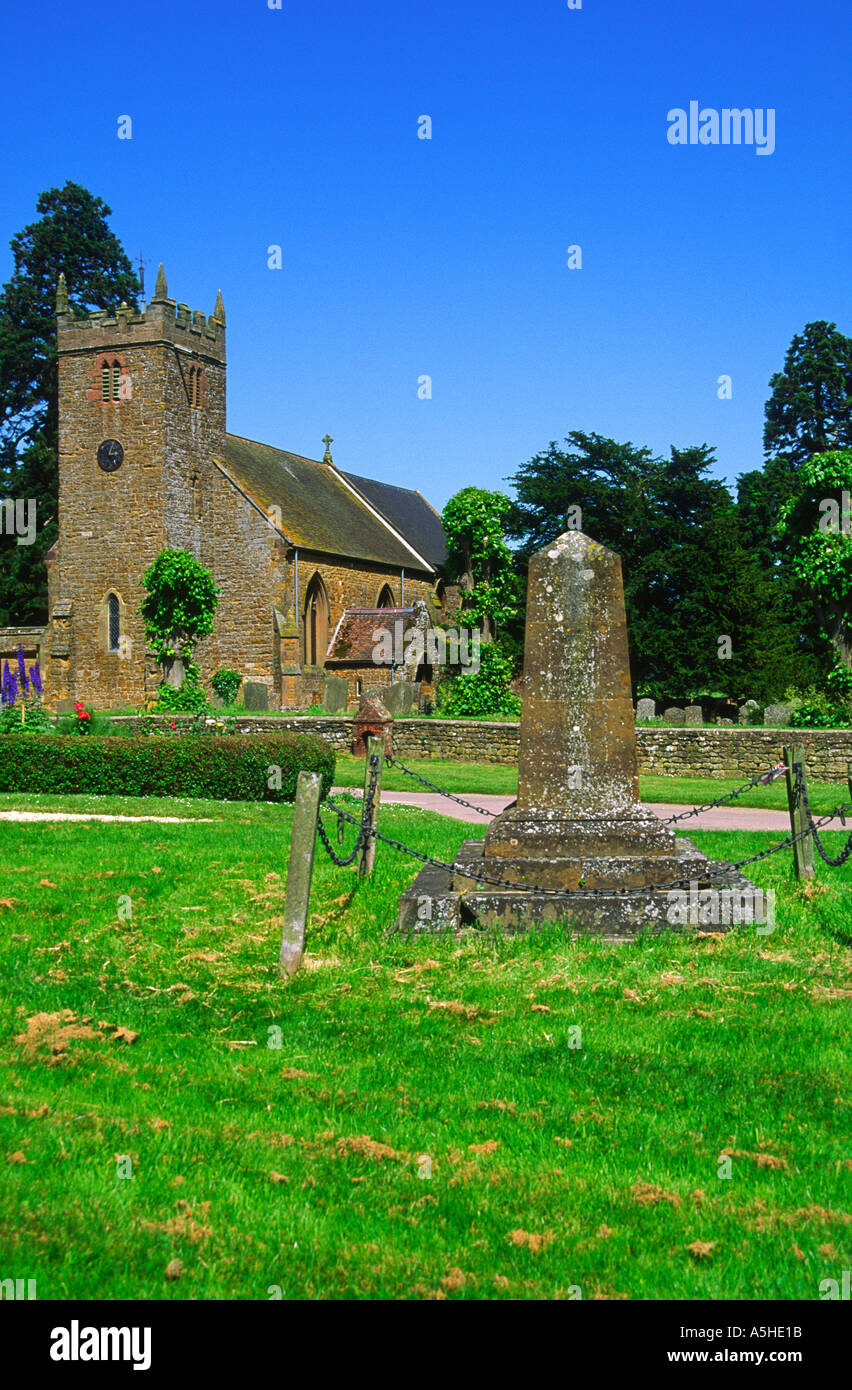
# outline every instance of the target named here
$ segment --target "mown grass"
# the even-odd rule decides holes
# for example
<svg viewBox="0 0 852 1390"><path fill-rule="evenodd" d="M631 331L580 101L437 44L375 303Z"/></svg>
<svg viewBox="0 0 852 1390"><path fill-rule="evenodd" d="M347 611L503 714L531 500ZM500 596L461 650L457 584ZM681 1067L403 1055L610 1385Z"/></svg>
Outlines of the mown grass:
<svg viewBox="0 0 852 1390"><path fill-rule="evenodd" d="M517 767L499 764L467 763L435 759L404 761L405 765L442 788L460 794L473 793L515 796L517 789ZM650 803L705 804L739 788L749 778L681 778L642 776L640 782L642 800ZM783 777L771 785L757 787L737 798L736 805L787 811L786 781ZM850 799L848 785L808 781L812 808L821 815ZM335 784L342 787L363 787L364 760L347 755L337 754ZM425 790L412 778L395 768L387 767L383 773L382 785L387 790Z"/></svg>
<svg viewBox="0 0 852 1390"><path fill-rule="evenodd" d="M786 852L753 868L755 882L778 889L777 931L666 935L615 948L557 932L516 939L402 939L385 931L416 866L382 846L371 881L317 859L305 968L285 985L276 968L291 808L265 805L133 802L141 814L211 815L213 824L0 824L0 960L4 983L0 1008L0 1276L36 1278L39 1298L268 1298L279 1287L284 1297L427 1298L585 1298L818 1298L819 1282L850 1264L848 1004L852 988L852 869L819 869L815 885L797 891ZM443 858L480 830L412 809L386 807L380 821L387 832ZM693 834L711 855L736 858L772 842L772 835ZM724 1150L733 1150L731 1178L719 1177Z"/></svg>

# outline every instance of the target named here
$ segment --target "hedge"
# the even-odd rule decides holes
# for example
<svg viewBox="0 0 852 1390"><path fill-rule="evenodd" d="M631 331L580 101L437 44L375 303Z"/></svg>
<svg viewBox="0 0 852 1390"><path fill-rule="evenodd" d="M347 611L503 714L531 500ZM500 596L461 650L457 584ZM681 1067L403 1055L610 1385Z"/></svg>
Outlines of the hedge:
<svg viewBox="0 0 852 1390"><path fill-rule="evenodd" d="M293 800L299 771L315 771L321 775L323 796L331 789L336 757L330 744L316 736L285 732L266 735L190 736L51 737L10 734L0 737L0 792L150 796L183 796L225 800L274 801ZM280 767L280 789L268 782L279 780L269 770Z"/></svg>

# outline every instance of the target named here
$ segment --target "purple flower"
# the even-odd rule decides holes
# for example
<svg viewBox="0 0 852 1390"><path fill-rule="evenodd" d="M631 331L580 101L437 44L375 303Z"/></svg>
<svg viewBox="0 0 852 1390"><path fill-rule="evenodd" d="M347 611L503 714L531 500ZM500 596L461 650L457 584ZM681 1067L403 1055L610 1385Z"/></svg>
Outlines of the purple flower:
<svg viewBox="0 0 852 1390"><path fill-rule="evenodd" d="M23 647L19 644L17 651L18 677L22 693L27 694L29 690L29 681L27 675Z"/></svg>
<svg viewBox="0 0 852 1390"><path fill-rule="evenodd" d="M2 684L0 687L0 699L4 705L14 705L18 692L18 687L16 678L10 669L7 661L4 665Z"/></svg>
<svg viewBox="0 0 852 1390"><path fill-rule="evenodd" d="M29 673L33 688L37 695L41 696L43 692L43 688L38 660L30 669Z"/></svg>

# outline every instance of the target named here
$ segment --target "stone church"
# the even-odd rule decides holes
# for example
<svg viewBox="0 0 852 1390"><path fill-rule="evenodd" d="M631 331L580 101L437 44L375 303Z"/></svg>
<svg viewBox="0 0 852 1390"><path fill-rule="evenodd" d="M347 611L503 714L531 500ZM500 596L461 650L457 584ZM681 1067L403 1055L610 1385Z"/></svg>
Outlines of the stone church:
<svg viewBox="0 0 852 1390"><path fill-rule="evenodd" d="M211 571L220 592L213 633L195 648L204 685L219 668L237 669L246 681L265 687L270 709L306 708L321 701L326 671L347 675L352 702L366 689L392 680L392 671L372 662L371 634L374 628L425 614L440 621L444 599L440 571L446 548L439 516L419 492L342 472L333 462L328 435L324 457L317 461L226 432L226 329L221 292L210 317L170 298L161 265L152 300L138 312L122 305L113 316L101 310L79 319L69 311L63 276L57 294L60 435L59 537L48 555L50 623L39 639L48 707L75 698L99 708L137 707L155 696L161 675L147 647L140 609L143 573L163 548L187 549Z"/></svg>

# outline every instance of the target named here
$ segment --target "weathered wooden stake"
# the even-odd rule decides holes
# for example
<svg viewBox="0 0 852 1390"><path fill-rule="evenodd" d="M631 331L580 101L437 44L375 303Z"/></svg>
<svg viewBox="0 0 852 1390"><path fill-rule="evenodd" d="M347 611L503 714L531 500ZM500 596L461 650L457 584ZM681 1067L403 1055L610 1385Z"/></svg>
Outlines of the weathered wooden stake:
<svg viewBox="0 0 852 1390"><path fill-rule="evenodd" d="M320 774L302 771L298 777L285 896L283 927L280 954L280 972L282 976L293 976L300 966L304 949L305 933L309 904L321 786Z"/></svg>
<svg viewBox="0 0 852 1390"><path fill-rule="evenodd" d="M370 767L372 754L378 755L378 765L376 786L372 808L371 825L374 830L377 826L384 758L384 742L381 738L368 737L366 741L366 760L364 790L364 797L367 797L371 774ZM371 836L362 848L358 858L358 877L362 878L371 875L374 866L376 850L376 836Z"/></svg>
<svg viewBox="0 0 852 1390"><path fill-rule="evenodd" d="M797 794L793 764L801 763L803 778L806 777L805 752L802 745L794 745L784 747L788 801L791 823L791 833L795 836L800 835L807 830L807 818L800 798ZM797 879L814 878L814 854L812 837L808 835L794 842L794 870Z"/></svg>

